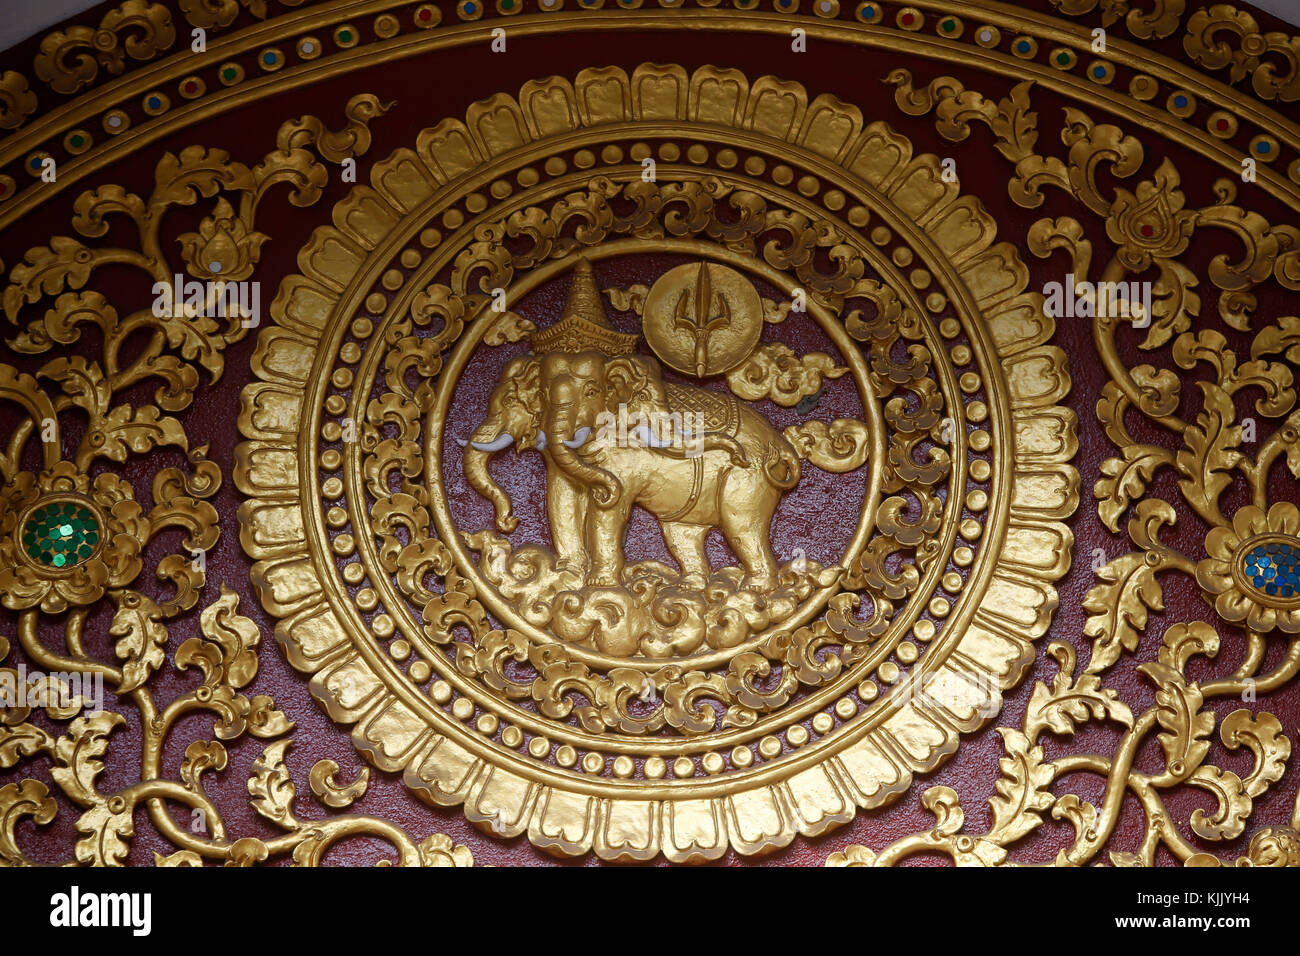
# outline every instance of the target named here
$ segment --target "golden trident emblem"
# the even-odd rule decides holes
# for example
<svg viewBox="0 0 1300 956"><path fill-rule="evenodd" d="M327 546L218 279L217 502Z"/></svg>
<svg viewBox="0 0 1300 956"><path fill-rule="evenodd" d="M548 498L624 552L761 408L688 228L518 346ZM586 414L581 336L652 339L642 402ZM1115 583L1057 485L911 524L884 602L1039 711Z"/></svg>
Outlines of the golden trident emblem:
<svg viewBox="0 0 1300 956"><path fill-rule="evenodd" d="M742 274L721 264L702 262L679 265L667 271L654 282L646 296L643 317L643 330L646 342L659 359L678 372L700 378L726 373L740 365L758 345L763 328L763 304L758 291Z"/></svg>
<svg viewBox="0 0 1300 956"><path fill-rule="evenodd" d="M678 297L674 314L674 329L683 330L691 335L694 346L695 374L702 378L706 374L708 341L714 332L729 327L732 320L730 307L724 294L720 290L716 295L716 305L720 311L714 315L708 314L714 309L714 297L707 263L701 262L698 269L697 280L694 291L694 309L690 310L691 289L683 289Z"/></svg>

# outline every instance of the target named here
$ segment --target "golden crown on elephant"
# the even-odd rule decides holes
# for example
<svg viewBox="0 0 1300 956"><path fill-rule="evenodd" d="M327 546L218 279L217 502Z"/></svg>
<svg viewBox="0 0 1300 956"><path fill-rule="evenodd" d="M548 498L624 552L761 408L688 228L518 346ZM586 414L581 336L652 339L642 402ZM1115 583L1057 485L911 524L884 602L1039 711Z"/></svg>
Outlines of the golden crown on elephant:
<svg viewBox="0 0 1300 956"><path fill-rule="evenodd" d="M609 324L596 283L592 265L585 257L580 257L575 267L573 279L564 311L560 320L552 325L531 335L530 340L536 353L598 351L613 357L633 353L639 339L638 335L619 332Z"/></svg>

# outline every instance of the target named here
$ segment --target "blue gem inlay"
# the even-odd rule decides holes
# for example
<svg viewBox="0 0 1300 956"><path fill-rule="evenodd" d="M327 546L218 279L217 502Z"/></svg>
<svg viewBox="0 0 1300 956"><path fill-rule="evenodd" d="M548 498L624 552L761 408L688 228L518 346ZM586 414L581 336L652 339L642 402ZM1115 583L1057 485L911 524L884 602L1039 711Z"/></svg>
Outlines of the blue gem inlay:
<svg viewBox="0 0 1300 956"><path fill-rule="evenodd" d="M1255 588L1262 590L1266 595L1288 599L1300 596L1300 546L1277 542L1257 545L1244 555L1245 575Z"/></svg>

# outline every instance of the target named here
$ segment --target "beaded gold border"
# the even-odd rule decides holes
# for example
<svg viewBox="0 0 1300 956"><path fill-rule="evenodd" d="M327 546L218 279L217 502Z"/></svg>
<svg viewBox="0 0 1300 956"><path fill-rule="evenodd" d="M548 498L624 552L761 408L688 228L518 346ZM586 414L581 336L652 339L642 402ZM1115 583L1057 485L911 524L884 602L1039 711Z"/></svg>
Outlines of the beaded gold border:
<svg viewBox="0 0 1300 956"><path fill-rule="evenodd" d="M810 102L800 86L769 79L747 82L737 97L709 66L686 78L683 70L643 65L630 76L614 68L583 71L573 85L553 80L547 91L566 100L558 107L543 96L498 96L470 110L465 123L448 120L372 169L371 187L357 187L300 253L302 275L286 280L259 341L255 382L245 388L235 482L250 499L241 510L241 540L256 562L252 576L265 608L279 619L276 635L294 667L313 675L310 688L336 722L354 724L353 743L380 769L403 773L407 785L432 804L462 805L467 818L502 837L525 833L537 846L570 856L592 851L604 859L715 859L731 848L748 855L787 845L797 833L811 836L852 819L858 808L882 805L908 788L913 774L933 769L956 749L960 734L978 729L1000 708L1000 691L1019 683L1056 607L1054 583L1068 567L1072 533L1061 523L1078 505L1078 474L1067 463L1076 449L1073 412L1056 405L1070 389L1063 353L1045 344L1054 329L1037 296L1022 294L1029 277L1011 245L993 243L996 227L985 211L943 182L935 156L912 156L910 144L879 122L864 126L858 109L824 96ZM368 271L368 254L386 243L376 225L418 215L429 197L458 187L462 179L485 182L483 166L554 136L621 125L709 124L740 129L812 164L835 164L902 224L910 224L950 265L968 300L965 314L979 314L1003 369L999 407L992 409L1005 468L988 534L1003 543L996 560L984 562L982 600L946 657L910 674L944 682L954 693L946 703L903 694L773 767L756 785L736 776L635 787L561 772L495 747L416 698L419 692L383 682L367 659L366 640L335 613L324 593L300 508L310 488L314 435L303 399L313 370L302 359L332 324L333 311ZM637 91L645 78L660 84L654 110L646 111Z"/></svg>
<svg viewBox="0 0 1300 956"><path fill-rule="evenodd" d="M765 4L733 2L734 9L709 6L649 10L637 3L568 10L558 1L552 9L527 12L480 9L477 14L445 14L432 4L411 5L410 0L329 0L225 33L216 33L204 53L175 53L134 69L48 111L0 142L0 170L22 167L32 156L50 154L60 161L57 182L34 181L21 191L8 175L0 196L0 229L119 155L210 117L226 113L267 94L319 82L376 60L383 62L461 46L490 43L493 29L504 26L515 36L619 29L736 31L789 36L795 28L804 30L809 42L847 43L940 61L960 58L964 66L1042 85L1126 118L1139 118L1161 136L1183 144L1237 174L1244 158L1261 161L1257 183L1293 204L1300 202L1300 128L1283 114L1206 75L1190 73L1187 65L1155 53L1146 45L1110 37L1104 57L1093 56L1091 29L1004 3L963 0L919 0L909 8L927 12L939 23L945 14L970 20L959 31L908 28L894 15L867 20L846 6L833 15L800 11L797 0L770 0ZM278 65L253 79L236 59L264 52L270 45L304 35L318 36L356 26L373 16L373 39L338 42L323 56L318 45L295 66ZM1255 127L1246 152L1235 148L1214 131L1189 125L1188 118L1227 110ZM69 152L63 142L71 130L98 117L102 124L117 116L118 128L104 126L105 140L79 153ZM139 104L179 83L177 90L186 102L159 115ZM1024 37L1044 47L1045 61L1018 53L1013 45ZM1260 137L1291 147L1289 153L1260 154L1255 146ZM1127 94L1112 89L1116 64L1131 74ZM217 76L225 65L237 66L242 77L227 86ZM1076 53L1068 67L1053 64L1050 57L1059 50ZM438 11L431 24L415 20L425 8ZM1181 93L1191 112L1170 105ZM1100 63L1106 73L1099 79L1086 71ZM412 16L400 19L388 11L409 8ZM132 124L129 113L139 107L143 120ZM214 82L205 84L198 72L211 71ZM186 94L186 81L196 82L198 92ZM980 42L982 29L994 35L992 42ZM873 5L898 13L896 3ZM0 85L0 95L20 96ZM1082 62L1084 76L1071 72Z"/></svg>

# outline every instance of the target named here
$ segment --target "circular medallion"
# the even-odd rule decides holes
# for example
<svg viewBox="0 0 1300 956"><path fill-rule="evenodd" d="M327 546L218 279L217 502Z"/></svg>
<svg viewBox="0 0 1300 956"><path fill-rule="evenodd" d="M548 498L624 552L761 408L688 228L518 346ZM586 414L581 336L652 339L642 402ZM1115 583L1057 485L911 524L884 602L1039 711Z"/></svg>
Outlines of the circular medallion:
<svg viewBox="0 0 1300 956"><path fill-rule="evenodd" d="M746 359L758 343L763 325L761 300L753 285L737 272L724 266L702 262L698 265L686 264L673 268L657 279L646 296L644 318L646 343L656 356L675 370L700 378L728 372Z"/></svg>
<svg viewBox="0 0 1300 956"><path fill-rule="evenodd" d="M288 657L367 757L432 803L461 806L489 832L571 854L686 860L759 852L827 829L894 798L999 710L1001 690L1019 680L1057 604L1053 583L1067 566L1070 534L1060 522L1077 504L1072 414L1056 406L1070 384L1039 295L1025 293L1027 273L985 212L883 122L865 123L856 109L767 77L737 86L733 72L643 65L632 78L613 68L536 82L432 129L376 167L302 252L304 274L285 283L253 361L259 380L246 389L236 476L255 581ZM642 117L639 91L675 85L680 117L737 117L694 124L689 142ZM519 116L507 140L485 132L484 117ZM780 128L781 100L796 97L804 126ZM663 156L653 183L642 179L641 156ZM550 102L571 103L563 129L551 123Z"/></svg>

